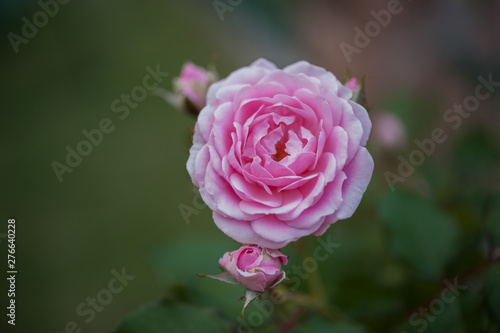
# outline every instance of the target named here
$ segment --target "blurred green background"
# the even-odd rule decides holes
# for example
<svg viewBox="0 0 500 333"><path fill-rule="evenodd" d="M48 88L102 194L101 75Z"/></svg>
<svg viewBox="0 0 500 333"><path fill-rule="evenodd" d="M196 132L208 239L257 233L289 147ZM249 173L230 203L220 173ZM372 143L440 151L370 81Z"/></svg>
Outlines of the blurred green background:
<svg viewBox="0 0 500 333"><path fill-rule="evenodd" d="M500 6L499 1L429 1L401 2L403 10L348 63L339 46L343 42L353 44L355 26L362 27L373 18L369 11L387 9L387 1L242 1L220 17L211 1L69 1L15 53L7 33L21 34L24 16L30 21L41 8L37 1L1 1L0 27L4 36L0 45L1 142L0 225L1 256L0 309L7 306L6 290L7 218L16 218L16 327L8 326L2 309L0 332L64 332L68 322L74 321L83 332L112 332L123 319L142 305L165 298L221 308L224 316L235 322L239 315L243 288L199 279L193 273L216 273L219 256L239 246L216 229L206 206L186 222L178 206L192 206L196 197L185 166L188 155L190 131L196 119L175 109L156 96L150 95L122 120L111 109L110 103L142 82L148 66L170 73L160 86L168 90L186 60L204 66L214 63L222 77L262 56L282 67L302 59L326 68L342 79L348 69L353 76L366 76L366 96L372 117L387 111L402 119L406 139L395 149L384 147L373 135L368 147L375 159L374 177L357 212L350 220L337 223L325 233L342 246L318 268L328 301L349 315L349 324L335 324L319 312L308 311L294 332L416 332L417 325L409 326L408 316L440 291L444 279L463 274L469 289L434 322L429 322L428 332L498 332L500 316L500 268L497 261L500 238L500 137L499 92L493 93L457 130L446 129L448 139L392 194L383 173L397 171L399 154L406 158L415 148L414 140L428 138L435 127L443 127L442 113L474 92L479 74L500 82L500 45L498 41ZM67 145L75 148L84 137L81 131L97 128L101 119L110 118L116 128L59 183L51 164L55 161L64 163ZM107 287L115 269L136 277L88 324L76 311L77 306ZM298 251L290 245L283 250L295 264L301 261ZM280 316L285 317L297 309L285 307ZM300 285L305 292L319 281ZM304 241L315 247L314 236ZM278 328L264 325L271 332Z"/></svg>

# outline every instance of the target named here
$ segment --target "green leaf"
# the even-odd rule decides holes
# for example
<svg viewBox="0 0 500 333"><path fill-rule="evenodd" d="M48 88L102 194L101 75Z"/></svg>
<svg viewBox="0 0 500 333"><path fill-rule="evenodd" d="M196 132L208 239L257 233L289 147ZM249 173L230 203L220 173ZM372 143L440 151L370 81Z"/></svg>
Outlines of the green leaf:
<svg viewBox="0 0 500 333"><path fill-rule="evenodd" d="M404 333L413 333L417 332L434 333L466 333L465 326L463 322L458 299L456 299L449 304L439 299L432 300L437 303L430 308L426 307L421 307L411 315L406 323L393 332Z"/></svg>
<svg viewBox="0 0 500 333"><path fill-rule="evenodd" d="M487 289L487 299L491 310L496 318L496 319L500 321L500 265L496 265L491 267L488 272Z"/></svg>
<svg viewBox="0 0 500 333"><path fill-rule="evenodd" d="M219 332L233 332L232 325L218 313L213 309L205 308L201 308L182 303L176 303L169 301L162 304L153 304L134 313L126 319L117 329L116 333L178 333Z"/></svg>
<svg viewBox="0 0 500 333"><path fill-rule="evenodd" d="M496 194L495 196L491 197L488 203L488 210L486 214L486 227L492 238L496 246L500 245L500 194Z"/></svg>
<svg viewBox="0 0 500 333"><path fill-rule="evenodd" d="M459 180L458 184L462 187L463 192L479 191L487 189L497 189L495 182L490 181L496 177L500 160L500 150L496 140L484 130L478 128L468 132L459 139L455 147L454 157L451 161L450 172L455 175L455 179Z"/></svg>
<svg viewBox="0 0 500 333"><path fill-rule="evenodd" d="M198 277L205 278L210 278L218 280L226 283L233 284L239 284L235 277L228 272L223 272L223 273L216 275L211 275L195 273Z"/></svg>
<svg viewBox="0 0 500 333"><path fill-rule="evenodd" d="M482 273L474 279L469 280L467 284L471 287L465 292L460 294L459 300L461 307L462 319L466 332L496 332L490 328L488 331L489 321L489 313L487 310L488 305L485 301L486 296L483 290L484 278Z"/></svg>
<svg viewBox="0 0 500 333"><path fill-rule="evenodd" d="M454 221L431 202L414 193L399 191L389 194L382 200L380 212L382 220L389 230L391 247L396 255L406 260L412 265L419 275L425 278L436 279L441 276L445 265L454 252L458 234L458 229Z"/></svg>
<svg viewBox="0 0 500 333"><path fill-rule="evenodd" d="M429 329L428 330L429 333L440 333L445 332L462 333L466 333L465 327L464 325L460 308L460 304L458 300L456 300L450 304L442 303L438 304L445 304L444 311L441 313L432 309L430 309L425 318L428 320Z"/></svg>
<svg viewBox="0 0 500 333"><path fill-rule="evenodd" d="M321 333L325 332L334 333L365 333L368 331L362 326L357 324L347 323L332 323L320 318L311 318L305 323L299 326L294 332Z"/></svg>

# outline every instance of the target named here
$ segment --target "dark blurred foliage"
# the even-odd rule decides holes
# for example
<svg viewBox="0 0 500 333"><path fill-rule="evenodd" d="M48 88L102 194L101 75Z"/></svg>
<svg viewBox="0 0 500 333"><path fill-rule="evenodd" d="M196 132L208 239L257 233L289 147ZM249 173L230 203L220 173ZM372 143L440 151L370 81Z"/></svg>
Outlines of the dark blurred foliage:
<svg viewBox="0 0 500 333"><path fill-rule="evenodd" d="M353 44L356 26L362 28L374 18L370 12L386 9L389 1L251 1L243 0L220 20L212 1L69 1L15 54L7 33L21 34L24 16L29 20L41 9L36 1L3 1L0 5L0 26L5 37L0 45L1 95L1 163L0 204L2 221L16 218L17 318L15 329L7 324L2 311L1 332L63 332L68 322L75 321L83 332L111 332L122 323L119 332L175 332L179 324L183 331L238 331L243 288L196 277L194 273L217 273L217 258L239 246L214 227L209 208L196 209L198 199L185 169L193 119L150 93L123 121L110 105L142 83L148 67L158 66L170 75L159 85L168 90L184 62L190 60L203 67L214 63L222 77L262 56L281 66L303 59L326 68L342 79L348 69L353 76L366 76L366 96L371 116L387 111L403 120L407 142L397 150L383 149L372 137L368 146L376 162L372 182L353 218L333 225L323 237L330 237L341 246L300 284L299 291L320 297L305 308L290 300L275 307L267 317L257 303L247 308L247 316L262 313L262 324L250 317L240 331L351 332L498 332L500 328L500 267L497 261L500 242L500 95L497 90L454 130L443 119L444 112L474 93L480 75L500 82L499 1L401 1L402 10L348 63L339 45L343 42ZM85 138L81 131L97 128L103 118L111 119L116 128L59 183L51 164L55 161L64 163L67 145L74 148ZM435 128L444 128L448 138L391 193L384 174L397 171L400 156L407 158L417 147L413 140L426 140ZM75 310L108 286L113 271L123 269L136 278L88 323ZM431 320L412 317L422 307L429 307L454 277L468 288ZM301 264L318 242L313 235L283 250L290 258L289 269ZM185 222L180 207L194 207L196 212ZM8 284L1 278L0 293L4 295ZM6 239L0 238L1 253L6 253ZM6 233L6 223L1 223L0 233ZM2 258L1 271L6 271Z"/></svg>

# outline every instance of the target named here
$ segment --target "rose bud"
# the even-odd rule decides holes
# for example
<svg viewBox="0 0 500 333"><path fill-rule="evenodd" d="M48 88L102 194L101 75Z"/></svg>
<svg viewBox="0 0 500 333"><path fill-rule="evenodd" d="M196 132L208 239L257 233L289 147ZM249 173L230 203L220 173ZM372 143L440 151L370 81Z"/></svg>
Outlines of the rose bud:
<svg viewBox="0 0 500 333"><path fill-rule="evenodd" d="M195 65L192 63L186 63L183 67L180 76L174 79L174 87L176 96L177 106L197 116L201 110L206 104L206 96L208 88L216 79L216 75L214 71L210 71Z"/></svg>
<svg viewBox="0 0 500 333"><path fill-rule="evenodd" d="M406 141L406 133L404 125L400 118L393 114L388 112L383 112L376 115L373 120L373 136L375 141L382 147L388 150L396 150L403 147Z"/></svg>
<svg viewBox="0 0 500 333"><path fill-rule="evenodd" d="M347 81L346 86L348 88L354 92L358 91L360 88L361 87L357 79L353 77Z"/></svg>
<svg viewBox="0 0 500 333"><path fill-rule="evenodd" d="M278 250L272 250L253 245L243 246L238 250L231 252L226 252L219 262L240 284L251 290L259 292L263 292L265 288L270 286L277 282L280 276L284 277L281 270L281 266L287 264L287 257Z"/></svg>
<svg viewBox="0 0 500 333"><path fill-rule="evenodd" d="M352 91L352 95L351 100L356 102L362 105L366 105L366 101L364 91L364 77L359 80L357 78L353 77L349 79L348 79L346 83L345 82L345 87Z"/></svg>

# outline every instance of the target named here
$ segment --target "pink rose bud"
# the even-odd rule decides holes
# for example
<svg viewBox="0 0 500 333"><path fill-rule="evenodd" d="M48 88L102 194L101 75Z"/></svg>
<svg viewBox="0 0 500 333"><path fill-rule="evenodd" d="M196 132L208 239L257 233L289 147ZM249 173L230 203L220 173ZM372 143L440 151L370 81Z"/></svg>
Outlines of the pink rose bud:
<svg viewBox="0 0 500 333"><path fill-rule="evenodd" d="M243 246L238 250L231 252L226 252L219 262L240 284L253 291L262 292L268 287L278 280L278 278L282 275L281 266L287 264L287 257L278 250L266 249L253 245Z"/></svg>
<svg viewBox="0 0 500 333"><path fill-rule="evenodd" d="M375 141L381 146L386 149L392 150L400 148L405 145L406 139L406 134L404 125L398 117L391 113L387 112L383 112L375 116L373 120L373 136Z"/></svg>
<svg viewBox="0 0 500 333"><path fill-rule="evenodd" d="M360 84L359 84L357 79L353 77L354 78L349 79L347 83L346 82L346 87L353 91L354 92L358 91L360 88Z"/></svg>
<svg viewBox="0 0 500 333"><path fill-rule="evenodd" d="M187 111L197 115L206 104L206 96L208 88L213 81L215 81L216 75L213 71L209 71L192 63L186 63L183 67L180 76L174 80L174 86L179 106Z"/></svg>
<svg viewBox="0 0 500 333"><path fill-rule="evenodd" d="M363 85L364 79L359 80L354 77L352 77L345 83L345 87L352 91L352 95L351 100L361 104L366 104L366 101L364 97Z"/></svg>

